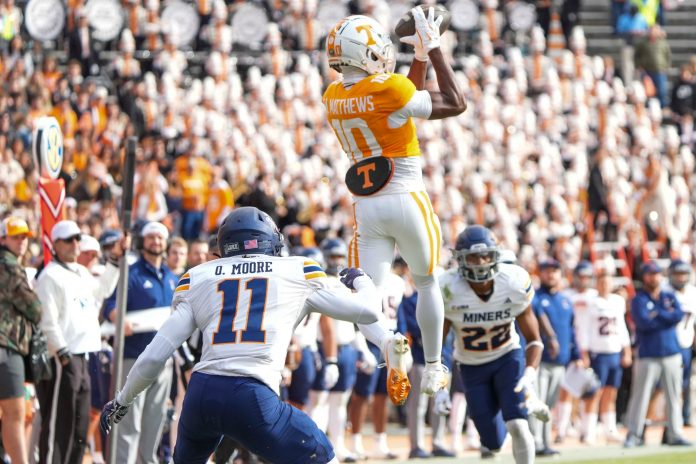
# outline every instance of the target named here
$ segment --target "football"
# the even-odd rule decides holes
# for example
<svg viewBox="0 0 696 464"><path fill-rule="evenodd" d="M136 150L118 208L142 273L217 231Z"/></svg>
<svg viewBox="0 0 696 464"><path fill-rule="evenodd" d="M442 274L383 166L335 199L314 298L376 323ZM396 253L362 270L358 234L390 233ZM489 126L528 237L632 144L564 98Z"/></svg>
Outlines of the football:
<svg viewBox="0 0 696 464"><path fill-rule="evenodd" d="M410 10L401 17L395 28L395 34L400 37L410 36L415 34L415 21ZM440 25L440 33L442 34L447 30L451 20L451 14L444 6L437 4L431 7L435 9L435 18L443 17L442 23ZM427 19L429 5L418 5L423 11Z"/></svg>

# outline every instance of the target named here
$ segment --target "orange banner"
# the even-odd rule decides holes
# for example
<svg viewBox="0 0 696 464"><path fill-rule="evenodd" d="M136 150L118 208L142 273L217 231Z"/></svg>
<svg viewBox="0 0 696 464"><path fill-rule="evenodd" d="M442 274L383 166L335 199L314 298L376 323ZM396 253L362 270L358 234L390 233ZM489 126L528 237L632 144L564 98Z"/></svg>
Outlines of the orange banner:
<svg viewBox="0 0 696 464"><path fill-rule="evenodd" d="M41 177L39 181L38 189L40 198L41 216L42 242L44 254L44 264L48 264L52 258L53 245L50 237L50 233L54 225L58 222L63 219L64 211L63 207L66 194L64 182L62 179L50 179Z"/></svg>

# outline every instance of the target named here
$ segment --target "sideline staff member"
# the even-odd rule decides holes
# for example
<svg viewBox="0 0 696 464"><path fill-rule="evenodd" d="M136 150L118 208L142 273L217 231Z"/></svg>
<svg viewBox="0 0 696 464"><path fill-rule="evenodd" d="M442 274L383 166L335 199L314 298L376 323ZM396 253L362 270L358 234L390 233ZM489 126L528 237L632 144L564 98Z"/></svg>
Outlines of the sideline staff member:
<svg viewBox="0 0 696 464"><path fill-rule="evenodd" d="M113 292L117 285L118 275L117 259L122 255L129 242L127 237L117 244L102 276L97 279L83 266L77 263L81 231L74 221L64 220L55 224L51 233L54 249L54 258L39 275L36 285L36 291L43 306L40 327L47 337L49 354L53 356L55 378L37 383L36 390L42 413L41 433L39 443L40 463L63 463L80 464L85 450L90 406L90 383L87 354L101 350L101 340L99 324L99 304Z"/></svg>

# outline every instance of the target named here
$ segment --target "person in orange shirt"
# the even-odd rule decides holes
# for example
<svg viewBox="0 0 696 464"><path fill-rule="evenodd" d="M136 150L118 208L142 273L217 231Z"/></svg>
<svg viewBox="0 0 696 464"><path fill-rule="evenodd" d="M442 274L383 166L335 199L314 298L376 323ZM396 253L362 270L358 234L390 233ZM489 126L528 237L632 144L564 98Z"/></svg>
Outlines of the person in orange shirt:
<svg viewBox="0 0 696 464"><path fill-rule="evenodd" d="M179 181L182 189L181 230L181 236L188 241L194 240L198 238L202 229L205 215L205 211L208 195L208 191L210 178L208 174L210 166L206 161L198 157L193 157L189 155L186 169L179 173ZM198 165L203 163L208 165L208 169L198 169Z"/></svg>
<svg viewBox="0 0 696 464"><path fill-rule="evenodd" d="M234 207L234 198L231 186L224 177L224 167L215 165L212 169L213 178L208 197L206 208L206 214L204 228L211 235L215 233L223 219L229 214Z"/></svg>
<svg viewBox="0 0 696 464"><path fill-rule="evenodd" d="M429 7L427 19L420 6L411 10L415 23L416 34L400 39L414 47L415 55L408 76L393 73L395 50L388 33L375 19L359 15L345 17L330 32L326 40L329 66L343 76L329 85L323 96L329 122L352 164L346 175L346 184L354 198L354 235L349 247L349 266L363 268L379 287L385 285L390 271L396 245L409 266L419 295L416 313L422 333L426 365L421 384L423 394L433 395L447 385L448 379L441 362L444 307L434 270L438 262L441 245L440 225L426 192L421 169L420 150L413 118L438 119L459 115L466 109L466 103L450 65L440 49L440 17L436 21L434 9ZM404 404L410 388L402 356L393 354L409 350L404 336L387 330L386 324L378 322L361 328L368 340L380 347L387 361L387 391L393 403ZM440 91L425 90L428 59L432 62ZM395 356L396 363L391 363L390 356Z"/></svg>
<svg viewBox="0 0 696 464"><path fill-rule="evenodd" d="M51 116L54 116L58 122L60 126L65 140L72 140L74 139L78 124L78 119L76 114L72 107L69 99L65 95L59 96L55 106L51 112Z"/></svg>

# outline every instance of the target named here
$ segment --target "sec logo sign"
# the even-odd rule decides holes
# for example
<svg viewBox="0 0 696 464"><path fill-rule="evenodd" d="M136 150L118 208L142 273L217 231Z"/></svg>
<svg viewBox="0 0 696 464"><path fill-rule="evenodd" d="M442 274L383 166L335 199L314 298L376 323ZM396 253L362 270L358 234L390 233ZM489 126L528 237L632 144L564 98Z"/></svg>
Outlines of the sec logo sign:
<svg viewBox="0 0 696 464"><path fill-rule="evenodd" d="M41 177L46 177L54 179L59 176L62 166L64 154L63 139L62 132L57 120L53 117L43 117L38 120L36 128L34 132L34 151L39 167Z"/></svg>

